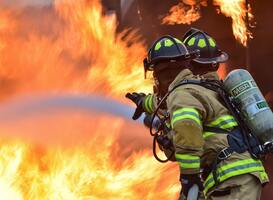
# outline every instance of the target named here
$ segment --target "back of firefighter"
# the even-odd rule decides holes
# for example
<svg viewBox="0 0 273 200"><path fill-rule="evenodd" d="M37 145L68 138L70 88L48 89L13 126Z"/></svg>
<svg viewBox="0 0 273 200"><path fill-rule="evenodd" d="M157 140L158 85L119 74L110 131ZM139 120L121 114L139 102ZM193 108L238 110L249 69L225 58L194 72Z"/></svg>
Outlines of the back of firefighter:
<svg viewBox="0 0 273 200"><path fill-rule="evenodd" d="M241 199L252 200L260 199L262 184L268 181L267 175L260 160L253 159L248 151L241 153L224 154L224 150L229 146L226 133L218 133L217 129L230 131L238 129L238 124L222 102L217 93L200 85L190 84L186 84L178 87L170 93L167 99L165 107L169 114L170 118L169 120L171 129L169 136L173 142L175 154L175 158L180 167L180 179L182 186L180 199L186 199L190 190L194 185L198 186L201 192L198 199ZM197 80L204 79L217 80L219 79L216 72L220 63L225 62L228 58L227 54L219 50L214 39L207 34L196 29L192 29L185 34L183 41L190 51L198 49L200 52L200 57L194 59L181 62L177 56L168 55L171 59L167 59L166 52L174 52L173 48L177 48L177 44L170 45L171 42L178 42L178 40L166 42L167 38L157 41L150 50L148 55L149 61L152 65L153 74L157 91L154 95L141 96L141 106L145 112L151 113L155 110L158 100L182 81L187 80ZM160 56L160 51L164 55ZM221 160L216 158L221 156Z"/></svg>

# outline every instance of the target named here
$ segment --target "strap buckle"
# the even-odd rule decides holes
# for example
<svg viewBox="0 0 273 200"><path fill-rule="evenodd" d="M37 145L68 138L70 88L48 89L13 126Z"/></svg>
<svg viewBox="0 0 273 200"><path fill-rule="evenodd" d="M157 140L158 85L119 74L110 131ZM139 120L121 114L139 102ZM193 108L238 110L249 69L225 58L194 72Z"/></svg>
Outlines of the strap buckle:
<svg viewBox="0 0 273 200"><path fill-rule="evenodd" d="M225 147L227 148L222 149L218 155L218 159L222 161L223 160L224 160L231 156L232 152L232 150L231 152L229 147Z"/></svg>

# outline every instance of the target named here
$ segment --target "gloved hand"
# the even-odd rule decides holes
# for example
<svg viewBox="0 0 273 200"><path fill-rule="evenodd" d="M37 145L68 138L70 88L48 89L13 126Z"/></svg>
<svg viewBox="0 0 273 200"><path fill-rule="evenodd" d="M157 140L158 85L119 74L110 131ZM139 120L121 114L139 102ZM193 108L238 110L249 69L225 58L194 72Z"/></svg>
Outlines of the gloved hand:
<svg viewBox="0 0 273 200"><path fill-rule="evenodd" d="M199 195L203 190L203 185L201 181L200 174L181 174L180 177L180 181L182 185L182 189L180 193L180 197L179 200L193 199L196 200L198 199Z"/></svg>
<svg viewBox="0 0 273 200"><path fill-rule="evenodd" d="M136 105L137 106L132 118L133 120L137 120L141 115L144 111L143 106L142 108L142 104L146 95L143 93L137 93L133 92L135 93L128 93L126 94L126 98L127 98L134 102Z"/></svg>

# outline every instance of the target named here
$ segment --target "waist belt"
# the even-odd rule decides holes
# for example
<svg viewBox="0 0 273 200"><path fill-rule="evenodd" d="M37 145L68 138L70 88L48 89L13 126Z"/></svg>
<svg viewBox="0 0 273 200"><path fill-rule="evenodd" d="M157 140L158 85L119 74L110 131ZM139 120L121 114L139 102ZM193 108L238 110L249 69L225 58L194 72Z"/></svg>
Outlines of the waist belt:
<svg viewBox="0 0 273 200"><path fill-rule="evenodd" d="M239 127L234 127L234 129L232 130L220 129L222 128L204 126L204 131L209 132L213 132L217 134L227 134L227 138L229 146L221 150L218 154L219 161L223 160L229 157L233 152L242 153L243 153L249 150L247 143L244 138ZM254 136L250 135L249 134L249 138L248 142L252 152L257 155L259 155L263 150L262 146L260 145L258 141Z"/></svg>
<svg viewBox="0 0 273 200"><path fill-rule="evenodd" d="M222 190L217 190L212 193L211 196L216 197L221 197L226 196L231 194L231 190L229 187L228 189Z"/></svg>
<svg viewBox="0 0 273 200"><path fill-rule="evenodd" d="M204 131L213 132L217 134L227 134L227 138L229 146L224 148L220 151L218 152L217 156L210 169L211 169L216 186L218 183L219 185L219 181L216 174L217 166L220 162L230 157L233 152L242 153L243 153L250 150L243 136L239 127L234 127L234 129L232 130L227 130L215 127L210 127L204 126ZM262 149L261 145L259 145L259 143L255 137L250 137L248 141L252 152L253 152L257 155L261 153Z"/></svg>

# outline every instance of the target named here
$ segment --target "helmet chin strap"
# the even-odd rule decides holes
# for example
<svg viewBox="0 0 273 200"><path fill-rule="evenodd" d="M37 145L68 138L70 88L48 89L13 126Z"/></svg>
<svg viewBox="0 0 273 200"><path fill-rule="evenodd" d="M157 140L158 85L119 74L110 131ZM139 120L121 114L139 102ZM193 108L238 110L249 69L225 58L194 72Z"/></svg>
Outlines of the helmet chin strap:
<svg viewBox="0 0 273 200"><path fill-rule="evenodd" d="M169 87L163 88L163 87L162 83L161 85L160 83L155 77L154 91L155 95L156 93L158 97L161 98L165 95L166 92L167 94L168 88Z"/></svg>

